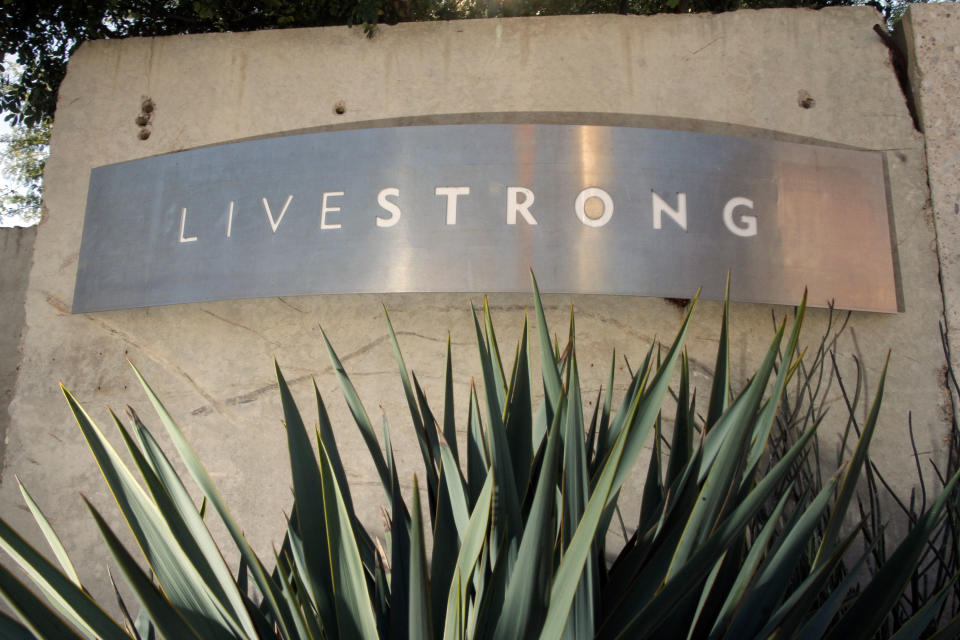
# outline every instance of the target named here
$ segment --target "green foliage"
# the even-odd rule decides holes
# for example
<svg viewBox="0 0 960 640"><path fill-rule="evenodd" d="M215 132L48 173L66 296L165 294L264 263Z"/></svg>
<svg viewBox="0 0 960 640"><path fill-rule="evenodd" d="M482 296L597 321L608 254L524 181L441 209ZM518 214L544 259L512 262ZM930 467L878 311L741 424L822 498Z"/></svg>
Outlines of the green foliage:
<svg viewBox="0 0 960 640"><path fill-rule="evenodd" d="M134 411L131 428L113 416L136 469L129 468L72 395L63 393L144 558L137 562L93 506L89 506L119 569L142 608L139 617L113 621L84 589L58 537L24 488L24 496L59 566L54 565L0 520L0 545L24 571L41 596L35 595L0 565L0 591L20 620L0 616L0 630L12 637L101 638L380 638L770 638L919 638L935 629L957 582L956 564L905 617L900 596L929 556L929 543L955 515L957 474L947 479L939 496L917 513L908 536L878 563L878 539L866 518L852 528L843 525L862 476L872 473L867 451L877 423L885 371L849 462L825 480L810 471L820 414L800 411L786 389L800 384L801 397L814 398L820 389L796 348L806 306L800 305L789 331L782 321L759 369L739 393L730 395L726 304L708 418L697 414L683 342L696 300L691 305L671 346L651 348L615 411L609 390L587 420L582 405L573 314L564 350L554 348L534 281L537 342L544 398L534 402L526 319L511 367L504 366L488 305L474 315L482 372L465 413L466 452L456 446L451 355L448 341L442 416L436 417L415 375L407 371L390 320L386 319L423 463L424 506L416 476L411 509L402 496L388 428L384 422L382 442L330 341L323 335L336 378L378 471L390 517L388 553L359 523L324 400L316 393L315 445L279 368L277 374L288 439L294 500L281 549L266 563L254 553L194 451L148 384L136 374L207 506L197 508L170 461ZM608 535L627 476L644 451L650 452L640 514L621 548L611 548ZM230 572L203 519L206 508L216 513L243 559L238 572ZM663 432L664 410L675 403L670 441ZM871 578L858 587L858 571L869 564ZM813 364L825 362L823 344ZM947 619L944 633L960 623ZM428 525L435 544L426 547Z"/></svg>
<svg viewBox="0 0 960 640"><path fill-rule="evenodd" d="M0 217L16 217L25 222L38 222L41 215L42 177L48 151L50 131L50 120L43 120L37 126L15 125L10 133L0 136L0 144L5 150L0 170L6 183L0 195Z"/></svg>

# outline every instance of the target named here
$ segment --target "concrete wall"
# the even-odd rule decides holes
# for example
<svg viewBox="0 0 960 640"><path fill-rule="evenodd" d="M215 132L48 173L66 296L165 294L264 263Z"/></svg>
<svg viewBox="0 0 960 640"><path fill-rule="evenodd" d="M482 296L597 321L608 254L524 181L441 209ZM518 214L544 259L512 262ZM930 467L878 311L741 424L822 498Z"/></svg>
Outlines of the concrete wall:
<svg viewBox="0 0 960 640"><path fill-rule="evenodd" d="M906 50L909 54L908 67L911 88L917 107L917 113L925 138L925 149L932 208L936 227L947 330L954 373L960 373L960 265L960 128L960 110L957 99L960 94L960 13L955 5L911 5L902 23Z"/></svg>
<svg viewBox="0 0 960 640"><path fill-rule="evenodd" d="M943 312L935 232L923 160L924 140L915 130L886 48L872 29L881 20L870 7L819 11L765 10L712 15L640 17L592 16L411 24L380 28L371 40L358 29L336 28L88 42L75 54L62 87L46 175L48 218L40 228L26 305L27 329L0 496L0 513L36 538L11 478L18 473L57 525L95 594L107 594L104 553L78 491L108 511L113 507L55 382L62 380L106 427L108 405L119 411L129 402L150 415L124 358L141 368L193 442L257 550L267 555L281 539L290 497L278 395L275 391L271 358L278 358L307 416L312 410L311 375L327 398L363 520L377 532L382 491L329 368L319 336L320 325L328 333L373 416L380 403L393 426L400 476L408 491L419 460L379 305L389 308L410 368L416 371L434 402L439 402L446 334L452 331L459 416L465 417L470 378L479 374L468 302L482 299L470 294L329 296L216 302L71 316L70 312L90 168L96 166L241 138L373 120L442 116L448 121L478 121L476 114L542 112L544 117L595 122L616 114L662 126L817 140L883 151L887 157L905 311L898 314L855 314L837 345L839 361L851 384L853 357L862 361L871 395L888 349L892 349L886 398L874 449L876 460L903 496L916 486L906 422L911 411L920 453L941 460L949 413L938 324ZM663 299L595 296L549 296L546 301L553 331L563 333L570 302L577 310L578 350L586 395L591 401L607 370L612 349L638 362L655 336L670 339L683 313ZM756 364L771 333L771 319L792 313L787 307L733 305L733 365L738 386ZM688 336L696 383L705 398L719 327L719 304L703 303ZM503 345L514 344L529 295L492 295L491 302ZM803 343L815 346L828 319L826 310L811 311ZM157 105L146 141L134 121L146 96ZM832 428L844 420L843 404L833 401ZM621 370L616 387L622 393L627 378Z"/></svg>
<svg viewBox="0 0 960 640"><path fill-rule="evenodd" d="M0 461L4 459L6 434L10 424L8 406L14 395L15 384L20 370L21 353L20 348L25 318L25 299L36 234L36 227L14 227L0 230Z"/></svg>

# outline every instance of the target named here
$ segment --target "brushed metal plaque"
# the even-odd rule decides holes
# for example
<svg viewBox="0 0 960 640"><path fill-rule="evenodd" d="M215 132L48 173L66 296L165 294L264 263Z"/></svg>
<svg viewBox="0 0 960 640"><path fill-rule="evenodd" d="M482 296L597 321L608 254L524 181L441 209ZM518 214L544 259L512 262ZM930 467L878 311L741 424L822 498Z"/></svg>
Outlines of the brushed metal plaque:
<svg viewBox="0 0 960 640"><path fill-rule="evenodd" d="M690 298L700 286L706 298L721 298L728 269L732 271L734 300L795 305L807 286L812 305L887 312L899 310L882 153L735 136L610 126L483 124L391 127L304 134L218 145L96 168L91 174L73 307L74 313L210 300L333 293L530 291L529 270L534 269L543 291Z"/></svg>

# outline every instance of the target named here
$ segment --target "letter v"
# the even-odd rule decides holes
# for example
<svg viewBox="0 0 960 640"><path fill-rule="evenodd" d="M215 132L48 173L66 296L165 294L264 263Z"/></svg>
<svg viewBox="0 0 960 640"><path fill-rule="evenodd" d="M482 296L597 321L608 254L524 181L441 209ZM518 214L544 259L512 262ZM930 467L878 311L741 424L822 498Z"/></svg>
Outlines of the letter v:
<svg viewBox="0 0 960 640"><path fill-rule="evenodd" d="M274 220L269 204L266 198L261 198L273 232L275 233L281 222L289 205L293 198L293 195L289 195L277 219Z"/></svg>

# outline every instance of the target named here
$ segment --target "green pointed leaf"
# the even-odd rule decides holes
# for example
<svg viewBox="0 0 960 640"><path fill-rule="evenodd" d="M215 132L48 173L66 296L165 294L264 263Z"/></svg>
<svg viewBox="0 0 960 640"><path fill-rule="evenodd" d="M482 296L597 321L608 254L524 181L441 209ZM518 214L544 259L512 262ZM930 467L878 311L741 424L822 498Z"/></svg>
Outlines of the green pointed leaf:
<svg viewBox="0 0 960 640"><path fill-rule="evenodd" d="M522 533L522 521L520 509L519 493L520 489L517 485L511 453L502 414L497 398L497 389L498 383L494 373L494 364L490 355L490 349L485 345L479 322L474 311L474 320L483 374L483 379L487 409L488 432L491 444L490 451L491 465L497 476L494 518L494 528L498 530L494 540L499 540L499 536L504 535L503 542L508 544ZM502 525L507 528L501 529L501 518L505 518Z"/></svg>
<svg viewBox="0 0 960 640"><path fill-rule="evenodd" d="M463 637L463 629L466 622L465 612L467 604L467 596L471 583L471 577L483 551L491 515L492 496L494 487L494 475L491 471L487 477L471 515L457 561L453 579L451 581L448 595L443 638L447 640Z"/></svg>
<svg viewBox="0 0 960 640"><path fill-rule="evenodd" d="M848 464L842 480L837 498L831 511L825 532L813 563L813 568L817 567L831 552L843 524L844 517L855 492L860 473L867 459L869 445L877 424L882 398L889 358L889 353L882 371L873 403L861 433L860 439L852 457Z"/></svg>
<svg viewBox="0 0 960 640"><path fill-rule="evenodd" d="M828 640L858 640L872 637L899 598L904 587L910 579L931 535L943 517L947 502L960 479L960 470L948 482L940 495L927 512L921 516L907 535L876 573L857 599L831 630Z"/></svg>
<svg viewBox="0 0 960 640"><path fill-rule="evenodd" d="M781 515L790 495L790 491L785 491L756 538L752 541L749 551L740 566L736 577L716 617L710 633L711 638L719 638L728 626L736 608L740 603L759 566L771 538L777 527Z"/></svg>
<svg viewBox="0 0 960 640"><path fill-rule="evenodd" d="M202 563L202 557L153 471L119 420L112 414L116 424L137 466L154 495L161 499L166 515L140 485L101 431L68 391L63 389L65 397L113 495L150 566L171 602L189 619L191 626L211 638L222 636L229 629L239 627L237 621L231 618L218 595L213 592L192 558Z"/></svg>
<svg viewBox="0 0 960 640"><path fill-rule="evenodd" d="M714 377L711 392L706 422L704 426L706 433L710 431L719 418L726 412L729 405L730 382L729 329L729 300L731 275L728 271L726 283L723 306L721 332L718 343L716 362L713 371Z"/></svg>
<svg viewBox="0 0 960 640"><path fill-rule="evenodd" d="M533 457L532 428L533 417L531 412L532 400L530 384L529 353L527 338L527 321L525 316L514 368L511 378L505 414L505 428L512 459L519 497L525 495L530 473L529 465Z"/></svg>
<svg viewBox="0 0 960 640"><path fill-rule="evenodd" d="M445 363L444 386L443 434L459 467L460 461L458 447L454 406L454 390L452 366L452 361L451 340L450 335L448 332Z"/></svg>
<svg viewBox="0 0 960 640"><path fill-rule="evenodd" d="M471 388L468 418L467 446L468 450L468 486L470 494L471 510L475 503L485 483L489 464L489 456L487 443L480 421L480 413L476 390L475 386L471 382Z"/></svg>
<svg viewBox="0 0 960 640"><path fill-rule="evenodd" d="M161 507L164 517L178 528L178 538L182 544L188 544L187 552L198 571L227 610L231 611L234 620L241 624L248 635L256 636L255 626L250 618L248 609L230 571L203 520L203 512L206 502L205 497L198 513L191 498L172 465L153 437L133 410L129 409L137 429L137 438L158 480L163 485L164 493L154 492L154 499L160 501L164 496L170 500L170 507ZM133 449L132 443L128 443L128 448ZM120 425L121 433L126 433Z"/></svg>
<svg viewBox="0 0 960 640"><path fill-rule="evenodd" d="M761 629L765 621L775 612L780 600L788 588L798 560L807 549L811 542L822 513L826 508L837 484L838 479L834 478L824 486L792 527L786 531L782 541L776 550L764 564L755 580L744 595L737 614L731 623L728 633L731 637L751 637Z"/></svg>
<svg viewBox="0 0 960 640"><path fill-rule="evenodd" d="M82 588L79 577L60 539L39 507L30 495L18 476L15 476L22 496L30 511L54 554L64 573L75 585Z"/></svg>
<svg viewBox="0 0 960 640"><path fill-rule="evenodd" d="M304 424L293 397L276 361L275 368L285 420L288 450L294 494L297 504L294 526L299 533L302 551L304 573L303 578L308 590L314 597L313 605L317 608L320 618L329 621L328 632L334 636L337 632L334 605L329 598L332 591L329 554L326 544L326 523L323 510L316 508L305 500L322 495L322 484L320 471Z"/></svg>
<svg viewBox="0 0 960 640"><path fill-rule="evenodd" d="M35 636L33 632L9 616L4 612L0 610L0 636L12 640L35 640ZM6 590L0 587L0 591L9 604L10 600ZM81 638L78 636L69 636L70 629L65 635L65 639L73 637ZM62 633L59 629L54 633ZM0 572L5 571L5 569L0 569ZM40 633L35 628L35 632Z"/></svg>
<svg viewBox="0 0 960 640"><path fill-rule="evenodd" d="M349 409L359 429L372 458L387 496L391 493L391 480L383 453L378 442L373 426L356 390L322 328L321 333L334 371Z"/></svg>
<svg viewBox="0 0 960 640"><path fill-rule="evenodd" d="M493 638L503 640L532 637L542 622L548 598L553 566L554 543L556 534L554 493L560 479L561 439L561 425L564 418L564 398L569 396L562 396L547 438L546 447L533 501L519 548L517 559L507 585L503 608Z"/></svg>
<svg viewBox="0 0 960 640"><path fill-rule="evenodd" d="M410 550L408 592L409 596L409 628L408 637L412 640L430 640L432 636L431 624L432 618L430 610L430 587L427 573L423 524L418 484L414 475L413 488L413 504L410 535Z"/></svg>
<svg viewBox="0 0 960 640"><path fill-rule="evenodd" d="M547 419L552 421L552 415L559 403L562 392L562 384L550 338L540 294L536 279L531 270L531 278L534 295L534 301L537 318L538 341L540 349L540 355L541 373L549 409Z"/></svg>
<svg viewBox="0 0 960 640"><path fill-rule="evenodd" d="M240 528L235 522L212 480L189 443L152 389L137 369L131 364L136 375L179 453L186 467L197 484L228 530L247 566L264 600L264 604L271 614L279 629L281 637L288 640L293 637L288 627L291 613L281 606L279 600L280 590L270 579L261 562L247 542Z"/></svg>
<svg viewBox="0 0 960 640"><path fill-rule="evenodd" d="M680 568L674 576L660 587L653 598L633 598L630 590L625 594L622 605L617 607L605 621L598 634L598 638L622 638L645 637L657 630L664 621L675 614L677 606L695 586L700 583L712 569L714 560L728 548L731 543L742 535L743 528L756 514L789 471L797 458L807 445L819 426L819 421L801 436L791 448L757 484L753 491L748 494L717 527L714 532ZM633 589L647 590L650 585L636 584Z"/></svg>
<svg viewBox="0 0 960 640"><path fill-rule="evenodd" d="M320 467L323 489L322 496L327 529L327 546L329 553L338 625L341 638L362 638L374 640L378 637L375 617L359 552L353 532L352 523L325 449L320 447Z"/></svg>
<svg viewBox="0 0 960 640"><path fill-rule="evenodd" d="M677 406L670 448L670 452L664 484L668 488L678 479L692 456L694 436L694 414L691 410L689 372L689 363L685 349L681 357L681 376L678 394Z"/></svg>
<svg viewBox="0 0 960 640"><path fill-rule="evenodd" d="M4 614L0 621L0 632L3 632L3 637L11 640L45 638L69 640L82 638L62 620L59 616L28 589L11 573L4 566L0 564L0 593L9 606L20 618L24 625L19 624ZM123 637L129 639L124 633Z"/></svg>
<svg viewBox="0 0 960 640"><path fill-rule="evenodd" d="M186 640L193 638L198 640L202 638L181 615L179 608L172 605L141 570L94 507L85 500L87 506L94 518L109 548L121 571L142 605L147 611L156 628L166 637ZM229 637L224 634L217 637Z"/></svg>

